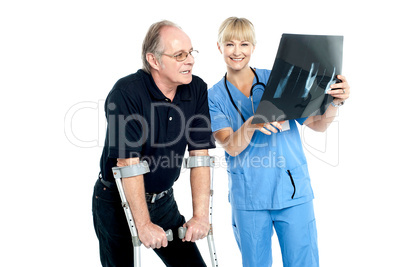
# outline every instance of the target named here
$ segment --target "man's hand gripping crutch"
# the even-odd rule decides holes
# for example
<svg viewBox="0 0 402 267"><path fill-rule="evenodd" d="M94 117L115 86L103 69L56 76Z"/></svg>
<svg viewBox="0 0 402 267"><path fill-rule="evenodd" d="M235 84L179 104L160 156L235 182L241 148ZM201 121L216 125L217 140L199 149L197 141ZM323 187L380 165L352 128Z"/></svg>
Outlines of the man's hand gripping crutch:
<svg viewBox="0 0 402 267"><path fill-rule="evenodd" d="M149 172L149 167L146 161L140 162L138 160L133 164L128 164L118 161L118 167L111 168L112 170L120 196L125 214L129 227L132 238L134 253L134 267L141 267L140 252L140 246L142 241L146 247L156 248L165 247L167 246L167 241L173 241L173 234L171 230L164 232L164 230L155 224L151 223L144 196L145 195L143 178L143 174ZM141 225L142 232L139 234L133 217L135 213L137 224ZM133 205L130 210L129 202L133 203L132 199L136 199L136 205ZM140 240L139 235L141 235L141 242Z"/></svg>
<svg viewBox="0 0 402 267"><path fill-rule="evenodd" d="M184 167L191 169L194 171L199 167L209 167L210 171L210 186L209 209L209 230L207 236L208 243L211 260L213 267L218 267L218 263L217 259L215 246L213 236L212 218L213 198L213 187L214 161L214 157L206 155L202 156L192 156L190 153L190 157L184 160ZM179 227L179 238L184 239L188 241L190 228L185 227L188 226L188 222L184 227Z"/></svg>

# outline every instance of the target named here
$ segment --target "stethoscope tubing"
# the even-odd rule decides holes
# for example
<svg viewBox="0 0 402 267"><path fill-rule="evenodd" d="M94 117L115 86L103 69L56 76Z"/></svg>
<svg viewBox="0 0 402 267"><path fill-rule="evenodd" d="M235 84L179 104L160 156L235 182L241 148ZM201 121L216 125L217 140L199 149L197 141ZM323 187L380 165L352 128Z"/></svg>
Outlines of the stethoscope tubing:
<svg viewBox="0 0 402 267"><path fill-rule="evenodd" d="M256 78L257 82L254 84L252 86L250 90L250 98L252 106L253 114L255 114L253 99L253 89L258 85L262 85L265 89L266 85L264 83L260 82L258 76L255 71L251 66L250 68L254 74L254 75ZM225 73L224 78L225 87L229 96L229 98L232 104L235 108L241 117L244 123L246 121L243 115L240 110L236 105L228 88L227 81L227 73Z"/></svg>

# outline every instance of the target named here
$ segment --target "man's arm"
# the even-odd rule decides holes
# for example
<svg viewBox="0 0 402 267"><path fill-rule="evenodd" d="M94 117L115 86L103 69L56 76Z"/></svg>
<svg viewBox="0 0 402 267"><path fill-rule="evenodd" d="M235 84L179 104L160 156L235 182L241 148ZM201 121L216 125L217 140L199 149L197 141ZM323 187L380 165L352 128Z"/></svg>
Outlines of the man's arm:
<svg viewBox="0 0 402 267"><path fill-rule="evenodd" d="M196 242L194 241L204 238L208 234L209 228L209 210L210 188L210 167L195 167L190 170L190 180L192 193L193 213L193 217L183 225L188 228L184 240L189 241ZM189 152L189 156L208 156L208 150L193 150Z"/></svg>
<svg viewBox="0 0 402 267"><path fill-rule="evenodd" d="M324 114L310 117L304 122L304 126L305 125L312 129L316 131L323 132L327 129L334 119L337 114L338 108L330 105ZM343 82L331 85L332 90L328 93L334 97L334 104L338 104L344 101L349 98L350 94L350 87L347 81L345 76L339 75L336 77Z"/></svg>
<svg viewBox="0 0 402 267"><path fill-rule="evenodd" d="M162 228L156 225L151 222L145 198L145 192L143 175L140 175L132 177L122 179L122 183L126 198L129 204L134 220L137 230L140 241L148 248L158 248L167 246L167 239L166 234ZM117 166L120 167L134 165L139 163L139 158L130 158L128 159L118 159Z"/></svg>

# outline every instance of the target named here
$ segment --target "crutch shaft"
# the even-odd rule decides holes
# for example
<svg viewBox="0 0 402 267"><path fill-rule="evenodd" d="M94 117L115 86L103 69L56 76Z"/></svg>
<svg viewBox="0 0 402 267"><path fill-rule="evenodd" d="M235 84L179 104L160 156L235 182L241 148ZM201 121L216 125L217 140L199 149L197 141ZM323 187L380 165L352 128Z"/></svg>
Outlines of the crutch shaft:
<svg viewBox="0 0 402 267"><path fill-rule="evenodd" d="M209 250L210 253L211 261L214 267L218 267L218 264L216 252L212 231L210 231L211 233L210 235L209 233L207 237Z"/></svg>
<svg viewBox="0 0 402 267"><path fill-rule="evenodd" d="M184 165L186 168L205 167L210 167L210 194L209 213L210 229L207 237L210 254L212 265L214 267L218 267L218 263L217 259L215 246L213 237L212 222L212 218L213 196L213 184L214 166L215 164L214 157L208 156L193 156L184 160ZM185 237L187 229L181 226L178 230L179 238L182 239Z"/></svg>
<svg viewBox="0 0 402 267"><path fill-rule="evenodd" d="M213 234L212 226L211 224L207 237L208 245L210 254L211 262L213 266L214 267L218 267L218 263L214 241ZM187 228L183 227L179 227L178 231L178 235L180 239L182 239L184 238L187 231Z"/></svg>
<svg viewBox="0 0 402 267"><path fill-rule="evenodd" d="M147 163L142 163L142 165L126 167L113 167L113 173L122 203L123 209L125 214L132 238L134 257L134 267L140 267L141 263L140 248L141 244L135 224L133 216L127 200L125 194L121 179L134 176L135 175L139 175L149 171ZM173 240L173 233L171 229L170 229L165 232L167 237L168 242Z"/></svg>

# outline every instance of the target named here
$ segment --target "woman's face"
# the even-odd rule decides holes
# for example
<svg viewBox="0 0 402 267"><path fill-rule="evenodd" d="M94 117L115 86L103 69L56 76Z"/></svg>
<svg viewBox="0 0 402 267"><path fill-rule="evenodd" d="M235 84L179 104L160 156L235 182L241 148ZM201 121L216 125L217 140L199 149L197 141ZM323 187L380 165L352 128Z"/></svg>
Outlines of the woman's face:
<svg viewBox="0 0 402 267"><path fill-rule="evenodd" d="M249 61L252 54L255 48L253 44L247 41L232 40L221 44L218 43L218 48L222 54L226 63L228 68L235 70L241 70L248 66Z"/></svg>

